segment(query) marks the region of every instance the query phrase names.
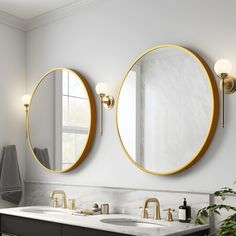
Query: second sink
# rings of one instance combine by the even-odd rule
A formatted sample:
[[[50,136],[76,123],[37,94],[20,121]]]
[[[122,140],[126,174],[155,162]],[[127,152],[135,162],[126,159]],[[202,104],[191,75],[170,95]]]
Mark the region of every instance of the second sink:
[[[161,224],[155,223],[146,222],[132,219],[121,219],[113,218],[115,219],[109,218],[111,219],[101,219],[100,221],[104,223],[115,225],[124,226],[136,227],[149,228],[162,228],[167,226]]]

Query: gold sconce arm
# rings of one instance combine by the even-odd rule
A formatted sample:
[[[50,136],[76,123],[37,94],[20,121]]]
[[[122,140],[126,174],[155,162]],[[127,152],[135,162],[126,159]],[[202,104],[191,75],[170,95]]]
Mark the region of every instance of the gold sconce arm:
[[[101,104],[105,107],[104,108],[108,109],[112,109],[114,105],[115,101],[113,97],[111,95],[99,94],[101,100]]]
[[[26,115],[25,120],[25,129],[26,135],[26,139],[28,139],[28,135],[27,126],[27,122],[29,109],[29,105],[24,105],[25,107],[25,111]]]
[[[220,80],[220,88],[222,92],[222,128],[224,128],[225,124],[225,94],[233,94],[236,90],[236,78],[232,77],[230,74],[232,66],[230,61],[226,59],[219,59],[215,64],[214,68],[215,72]]]
[[[29,106],[31,99],[31,95],[26,94],[26,95],[23,96],[21,100],[23,105],[24,105],[25,109],[26,116],[25,120],[26,134],[26,139],[28,138],[27,125],[27,119],[29,110]]]
[[[103,133],[103,106],[106,109],[112,109],[114,107],[115,101],[114,97],[110,95],[106,94],[108,93],[108,88],[106,84],[104,83],[100,83],[96,85],[96,91],[100,99],[100,134],[102,137]]]

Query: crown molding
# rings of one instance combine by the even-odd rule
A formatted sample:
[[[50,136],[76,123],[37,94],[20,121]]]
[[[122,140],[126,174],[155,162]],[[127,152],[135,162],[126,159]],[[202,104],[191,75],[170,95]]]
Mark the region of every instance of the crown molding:
[[[76,13],[78,9],[87,4],[96,0],[80,0],[65,6],[52,11],[33,18],[26,21],[25,30],[28,31],[32,30],[39,27],[55,22],[61,19],[72,15]]]
[[[3,11],[0,11],[0,23],[4,24],[23,31],[29,31],[42,26],[55,22],[59,20],[68,16],[70,16],[76,13],[78,9],[87,4],[96,0],[80,0],[65,6],[49,12],[33,18],[28,20],[25,20],[21,18],[12,15]]]
[[[27,21],[20,18],[7,13],[3,11],[0,11],[0,23],[3,24],[7,25],[20,30],[25,31],[26,31]]]

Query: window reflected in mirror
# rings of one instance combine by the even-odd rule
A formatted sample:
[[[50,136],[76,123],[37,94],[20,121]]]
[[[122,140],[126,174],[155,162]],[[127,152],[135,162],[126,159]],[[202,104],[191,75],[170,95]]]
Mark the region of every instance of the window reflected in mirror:
[[[30,144],[39,162],[45,167],[51,170],[62,171],[69,169],[76,163],[86,147],[90,133],[92,117],[90,101],[91,99],[86,88],[83,80],[74,71],[67,69],[56,69],[47,74],[43,78],[38,85],[32,97],[29,113],[29,132]]]

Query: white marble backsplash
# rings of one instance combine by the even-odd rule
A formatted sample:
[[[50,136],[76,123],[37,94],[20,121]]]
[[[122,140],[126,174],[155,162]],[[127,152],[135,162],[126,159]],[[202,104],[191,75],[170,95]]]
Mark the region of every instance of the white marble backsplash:
[[[72,185],[52,183],[32,182],[25,182],[25,205],[51,205],[50,194],[54,189],[63,189],[67,195],[67,199],[74,198],[76,199],[76,204],[78,208],[87,209],[91,208],[94,203],[102,204],[105,203],[109,203],[110,207],[110,213],[122,213],[136,215],[140,214],[140,207],[143,206],[145,199],[152,197],[156,197],[159,199],[161,206],[161,217],[165,219],[166,213],[162,211],[166,208],[173,208],[176,210],[173,214],[174,218],[178,219],[178,209],[181,204],[182,206],[183,198],[186,197],[189,205],[192,207],[192,215],[195,215],[197,210],[208,205],[210,201],[210,195],[206,193],[196,193],[177,191],[153,190],[107,187],[88,186]],[[151,205],[149,211],[151,217],[153,213]]]

